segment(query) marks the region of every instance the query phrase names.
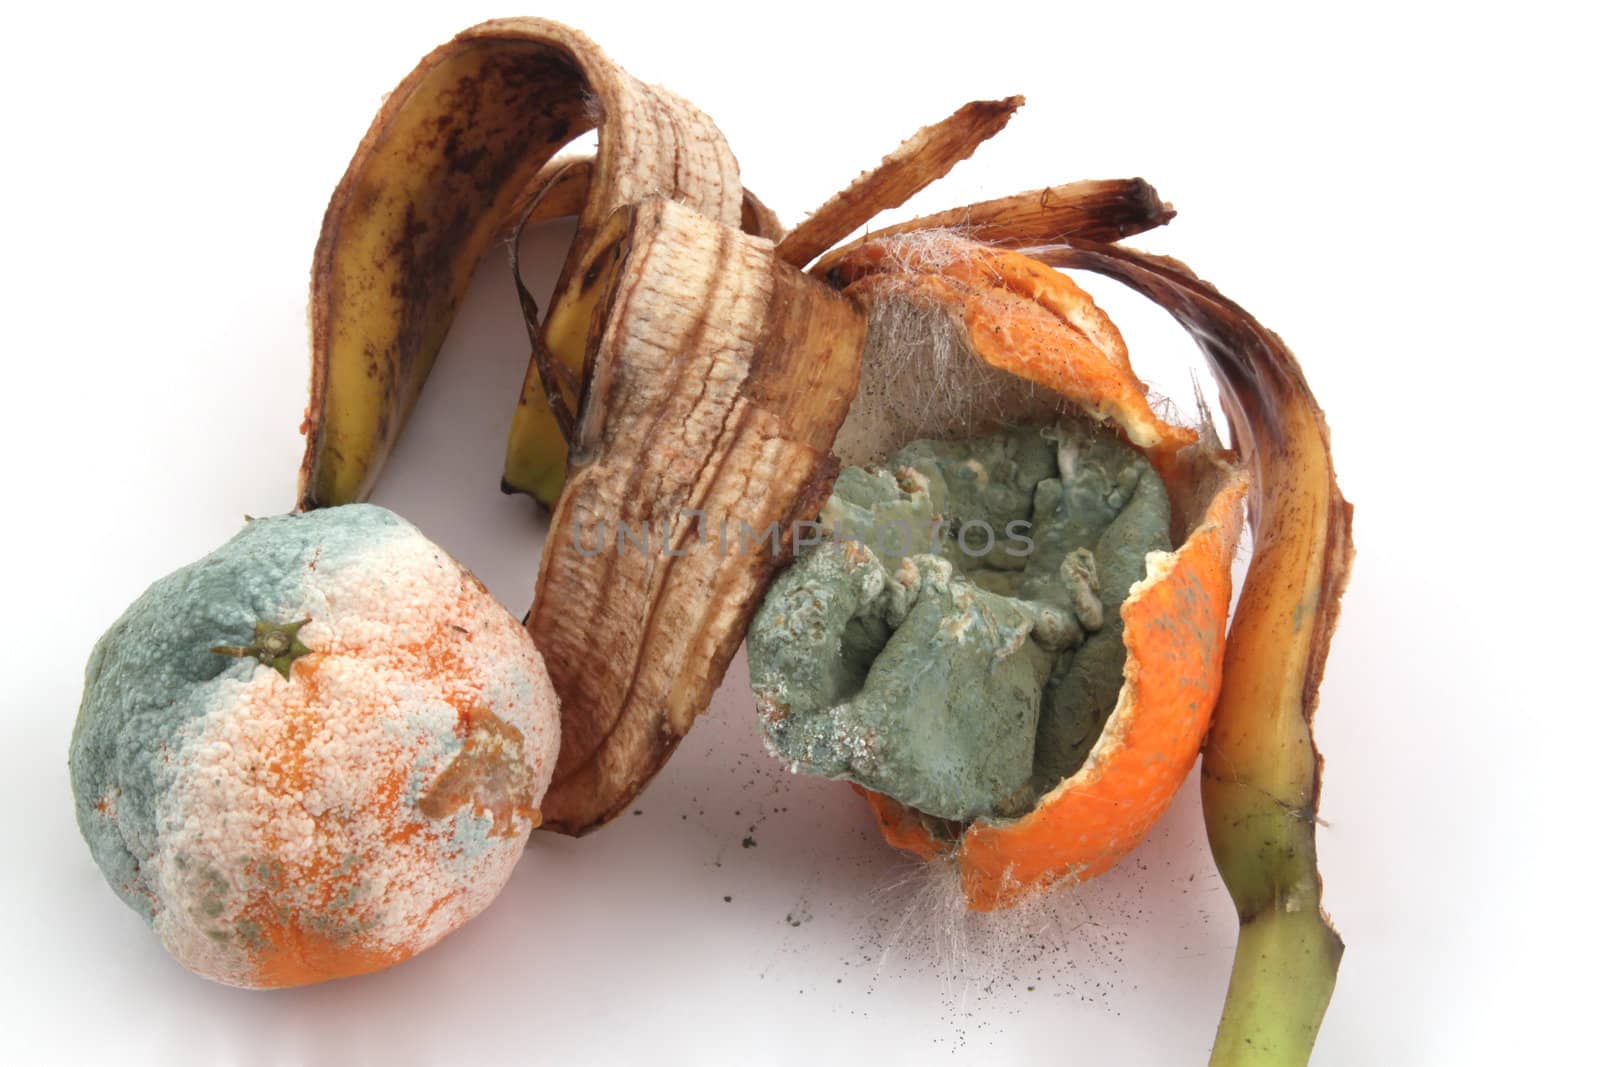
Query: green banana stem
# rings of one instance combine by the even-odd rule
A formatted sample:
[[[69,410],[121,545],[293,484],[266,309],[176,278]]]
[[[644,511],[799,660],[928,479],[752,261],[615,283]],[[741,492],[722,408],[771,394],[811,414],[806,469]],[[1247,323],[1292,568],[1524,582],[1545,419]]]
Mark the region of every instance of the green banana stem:
[[[1208,835],[1218,869],[1235,903],[1242,924],[1236,958],[1211,1061],[1214,1067],[1306,1064],[1334,986],[1343,945],[1322,910],[1315,846],[1321,763],[1310,732],[1321,676],[1353,554],[1350,509],[1334,478],[1326,424],[1296,360],[1277,337],[1178,262],[1114,246],[1043,249],[1041,257],[1060,266],[1087,268],[1121,280],[1164,307],[1194,336],[1220,382],[1222,401],[1241,457],[1252,472],[1251,523],[1255,548],[1228,640],[1221,694],[1202,760],[1202,796]]]
[[[1227,996],[1211,1056],[1212,1065],[1283,1065],[1307,1063],[1333,989],[1344,945],[1317,905],[1303,912],[1274,907],[1242,920]],[[1217,809],[1214,801],[1207,805],[1208,811]],[[1238,883],[1236,879],[1229,881],[1230,891]]]

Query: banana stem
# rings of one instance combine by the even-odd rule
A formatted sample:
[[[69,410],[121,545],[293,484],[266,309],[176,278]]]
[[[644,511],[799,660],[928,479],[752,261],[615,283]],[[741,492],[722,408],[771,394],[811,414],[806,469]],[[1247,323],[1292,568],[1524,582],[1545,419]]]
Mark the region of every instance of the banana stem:
[[[1266,1067],[1307,1063],[1332,991],[1343,946],[1318,910],[1269,909],[1241,922],[1237,949],[1225,1004],[1210,1062],[1215,1067]]]

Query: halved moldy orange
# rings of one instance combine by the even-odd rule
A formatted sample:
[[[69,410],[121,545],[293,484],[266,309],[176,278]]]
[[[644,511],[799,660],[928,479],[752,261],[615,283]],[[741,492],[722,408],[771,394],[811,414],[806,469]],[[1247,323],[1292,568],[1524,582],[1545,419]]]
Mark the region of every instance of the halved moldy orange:
[[[972,908],[991,909],[1058,880],[1082,880],[1105,872],[1139,843],[1183,783],[1200,750],[1220,688],[1233,558],[1238,543],[1248,477],[1211,441],[1154,413],[1116,327],[1073,280],[1024,254],[981,245],[949,232],[923,232],[866,243],[828,266],[829,281],[868,305],[870,321],[883,322],[886,306],[908,303],[946,318],[958,335],[955,359],[972,359],[1041,388],[988,419],[1002,423],[1070,410],[1087,413],[1144,453],[1159,474],[1172,504],[1172,552],[1152,554],[1120,609],[1126,658],[1116,704],[1082,766],[1038,798],[1024,815],[975,819],[962,826],[926,816],[881,793],[863,789],[887,842],[925,858],[953,857]],[[844,431],[851,451],[882,455],[916,437],[948,435],[947,417],[882,419],[852,411]],[[864,380],[857,405],[880,406],[883,391]],[[850,434],[852,422],[873,424],[871,444]],[[982,429],[964,417],[963,433]],[[926,373],[959,376],[930,366]]]

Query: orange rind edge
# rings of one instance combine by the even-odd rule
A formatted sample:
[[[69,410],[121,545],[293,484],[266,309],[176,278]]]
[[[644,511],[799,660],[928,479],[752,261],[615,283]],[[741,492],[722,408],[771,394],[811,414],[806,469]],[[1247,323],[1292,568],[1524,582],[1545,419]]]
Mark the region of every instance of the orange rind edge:
[[[955,851],[968,904],[977,911],[1009,906],[1026,893],[1062,881],[1083,881],[1105,872],[1134,849],[1169,805],[1198,757],[1220,691],[1227,615],[1231,596],[1231,565],[1240,535],[1248,477],[1237,471],[1211,501],[1200,524],[1174,553],[1150,553],[1147,577],[1134,585],[1121,610],[1127,656],[1118,703],[1084,765],[1038,801],[1031,813],[1011,821],[979,820],[966,830]],[[866,796],[887,843],[930,860],[950,851],[933,837],[915,813],[887,796],[859,789]]]
[[[1144,451],[1165,479],[1171,474],[1177,453],[1199,440],[1196,430],[1164,421],[1151,407],[1146,388],[1132,370],[1122,334],[1084,289],[1049,266],[1016,252],[984,246],[949,233],[922,233],[861,246],[833,268],[833,277],[852,295],[865,299],[899,298],[946,308],[957,319],[971,346],[986,363],[1065,397],[1097,420],[1113,422],[1133,445]]]

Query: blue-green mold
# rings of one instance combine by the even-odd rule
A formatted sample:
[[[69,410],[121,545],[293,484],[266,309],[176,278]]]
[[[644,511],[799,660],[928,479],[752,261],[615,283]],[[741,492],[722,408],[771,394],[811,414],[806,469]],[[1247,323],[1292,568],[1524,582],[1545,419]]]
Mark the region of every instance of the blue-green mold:
[[[750,671],[769,748],[798,770],[856,782],[939,819],[1018,816],[1083,762],[1116,702],[1125,658],[1120,608],[1130,586],[1144,576],[1146,553],[1170,549],[1170,508],[1160,479],[1141,454],[1113,435],[1083,420],[1019,428],[967,441],[913,441],[879,468],[843,470],[819,519],[827,539],[803,553],[773,584],[747,632]]]
[[[95,646],[87,665],[84,694],[70,744],[69,766],[78,824],[95,860],[120,896],[148,919],[153,918],[153,895],[141,875],[141,865],[156,853],[161,828],[157,824],[157,805],[178,772],[173,760],[184,726],[229,703],[229,693],[263,665],[254,660],[216,654],[216,645],[248,646],[260,621],[289,622],[307,617],[318,604],[307,580],[313,565],[335,567],[395,537],[414,533],[414,527],[388,510],[372,505],[348,505],[301,514],[250,520],[241,532],[213,553],[157,581],[117,620]]]

